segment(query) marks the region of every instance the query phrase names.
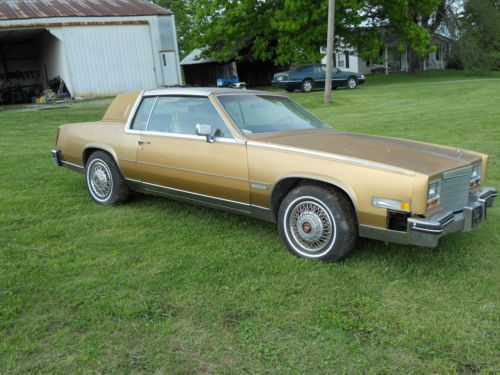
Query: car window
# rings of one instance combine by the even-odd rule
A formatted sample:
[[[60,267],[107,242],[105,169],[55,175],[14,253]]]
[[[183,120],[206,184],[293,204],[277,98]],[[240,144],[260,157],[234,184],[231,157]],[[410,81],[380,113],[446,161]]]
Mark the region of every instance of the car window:
[[[146,129],[147,122],[156,99],[156,97],[148,97],[143,99],[136,113],[132,124],[130,129],[142,131]]]
[[[164,96],[159,97],[152,111],[147,128],[148,132],[172,133],[179,134],[196,135],[196,124],[206,124],[212,126],[215,136],[226,138],[232,138],[232,135],[225,123],[207,97],[186,97]]]
[[[221,95],[218,98],[224,108],[240,130],[246,134],[298,130],[316,128],[324,128],[328,126],[296,103],[285,97],[266,95],[252,95]]]

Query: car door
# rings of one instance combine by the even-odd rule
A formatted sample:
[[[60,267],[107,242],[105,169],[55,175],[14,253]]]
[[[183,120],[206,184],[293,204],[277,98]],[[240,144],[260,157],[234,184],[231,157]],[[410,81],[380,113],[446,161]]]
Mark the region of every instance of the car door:
[[[194,201],[200,201],[207,204],[236,211],[249,212],[250,199],[246,147],[246,143],[235,139],[227,126],[208,97],[182,96],[158,96],[149,114],[146,126],[140,132],[137,153],[137,162],[141,172],[139,181],[144,191]],[[208,142],[206,137],[196,135],[196,124],[211,125],[215,133],[214,142]],[[136,125],[134,121],[132,128]]]
[[[345,87],[347,78],[346,79],[347,75],[339,69],[338,68],[334,68],[333,72],[332,81],[332,87]]]
[[[325,70],[321,65],[317,64],[313,65],[312,64],[313,71],[312,76],[314,80],[315,84],[315,87],[319,88],[323,88],[325,84],[325,78],[326,74]]]

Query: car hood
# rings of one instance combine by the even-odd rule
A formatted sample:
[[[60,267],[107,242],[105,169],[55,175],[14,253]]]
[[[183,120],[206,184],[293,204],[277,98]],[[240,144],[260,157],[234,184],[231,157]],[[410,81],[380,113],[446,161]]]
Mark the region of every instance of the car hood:
[[[392,138],[327,130],[314,130],[282,133],[271,135],[262,135],[254,138],[255,141],[262,142],[269,146],[275,145],[279,148],[289,148],[296,151],[307,151],[311,152],[337,155],[356,159],[361,162],[373,162],[388,166],[432,176],[450,170],[466,166],[474,162],[481,161],[481,154],[449,147]]]

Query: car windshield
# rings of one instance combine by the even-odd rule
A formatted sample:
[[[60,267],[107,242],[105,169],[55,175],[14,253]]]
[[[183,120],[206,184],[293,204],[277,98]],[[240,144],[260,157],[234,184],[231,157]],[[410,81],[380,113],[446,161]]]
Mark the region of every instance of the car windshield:
[[[244,95],[222,95],[217,97],[226,111],[241,131],[247,134],[301,130],[319,128],[329,128],[327,125],[290,99],[279,96],[242,94]]]

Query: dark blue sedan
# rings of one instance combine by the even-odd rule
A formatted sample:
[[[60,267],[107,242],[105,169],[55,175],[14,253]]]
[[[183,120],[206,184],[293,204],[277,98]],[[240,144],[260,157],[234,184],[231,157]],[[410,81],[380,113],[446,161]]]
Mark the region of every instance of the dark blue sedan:
[[[316,88],[324,88],[325,84],[326,66],[321,64],[310,64],[306,65],[299,65],[296,69],[288,71],[276,73],[273,78],[272,85],[278,87],[284,88],[289,92],[299,89],[305,92],[309,92]],[[332,88],[344,87],[352,89],[365,82],[365,78],[364,75],[358,73],[347,71],[343,71],[334,68],[332,83]]]

